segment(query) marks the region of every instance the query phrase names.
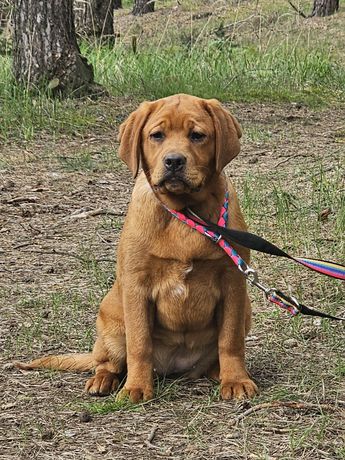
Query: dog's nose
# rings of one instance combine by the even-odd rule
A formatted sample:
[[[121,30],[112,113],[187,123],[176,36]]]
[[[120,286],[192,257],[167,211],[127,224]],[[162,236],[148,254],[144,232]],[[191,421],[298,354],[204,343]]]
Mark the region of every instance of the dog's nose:
[[[171,153],[164,157],[163,162],[165,166],[165,167],[168,171],[175,172],[181,171],[186,163],[186,157],[181,154]]]

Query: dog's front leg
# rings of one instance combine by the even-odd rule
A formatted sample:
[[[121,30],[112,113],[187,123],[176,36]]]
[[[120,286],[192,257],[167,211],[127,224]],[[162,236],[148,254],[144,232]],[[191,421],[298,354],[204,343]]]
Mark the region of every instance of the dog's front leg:
[[[152,338],[151,334],[152,330],[153,315],[150,309],[151,306],[144,288],[140,288],[138,284],[134,288],[132,283],[131,288],[125,290],[123,298],[124,304],[124,315],[126,339],[127,359],[127,379],[123,388],[119,393],[117,398],[122,399],[129,398],[131,402],[137,403],[142,400],[146,401],[153,398],[153,373],[152,350]]]
[[[247,296],[245,279],[242,274],[238,271],[233,270],[230,276],[225,282],[226,286],[224,296],[224,302],[219,313],[219,337],[218,341],[219,349],[220,378],[221,386],[220,390],[222,399],[241,399],[247,397],[252,397],[257,393],[258,389],[254,382],[250,379],[245,367],[245,344],[246,318],[248,322],[248,308],[250,308],[249,300]]]

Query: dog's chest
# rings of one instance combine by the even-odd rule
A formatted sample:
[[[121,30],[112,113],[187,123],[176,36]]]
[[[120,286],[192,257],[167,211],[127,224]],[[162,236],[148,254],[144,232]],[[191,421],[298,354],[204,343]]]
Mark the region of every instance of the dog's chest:
[[[221,259],[224,255],[223,251],[213,242],[206,236],[201,234],[196,230],[177,220],[173,219],[167,227],[162,231],[158,232],[155,236],[155,240],[151,242],[151,253],[156,256],[165,259],[177,259],[186,263],[192,260],[214,260]]]
[[[221,277],[218,264],[211,260],[196,260],[187,262],[183,262],[174,260],[161,260],[156,261],[153,267],[155,280],[151,294],[156,307],[156,320],[159,325],[171,330],[194,330],[205,327],[213,321],[215,308],[220,299],[221,293]]]

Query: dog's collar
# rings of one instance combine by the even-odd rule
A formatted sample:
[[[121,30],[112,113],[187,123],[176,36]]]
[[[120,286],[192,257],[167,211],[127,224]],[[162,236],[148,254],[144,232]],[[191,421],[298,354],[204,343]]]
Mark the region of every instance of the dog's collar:
[[[226,228],[227,227],[228,215],[229,193],[226,192],[217,225],[210,222],[206,219],[201,218],[189,208],[184,208],[184,212],[171,209],[162,203],[165,209],[173,216],[182,222],[210,239],[216,244],[221,247],[247,279],[251,285],[254,285],[264,292],[267,299],[287,311],[294,317],[300,313],[307,315],[323,317],[338,320],[345,320],[345,318],[337,317],[312,309],[298,302],[296,298],[285,294],[277,289],[267,287],[260,282],[257,272],[247,264],[234,248],[230,244],[228,240],[230,240],[245,247],[269,254],[288,258],[315,271],[338,279],[345,280],[345,267],[339,264],[316,259],[292,257],[281,249],[264,239],[254,234]]]

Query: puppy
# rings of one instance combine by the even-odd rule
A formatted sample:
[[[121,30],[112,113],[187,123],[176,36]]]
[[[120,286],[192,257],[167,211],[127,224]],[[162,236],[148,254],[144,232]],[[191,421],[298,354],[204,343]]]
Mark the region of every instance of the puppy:
[[[252,397],[258,390],[245,369],[245,336],[250,329],[251,311],[244,277],[224,252],[210,240],[174,218],[163,205],[178,211],[188,206],[201,217],[217,222],[226,191],[230,192],[228,228],[247,230],[233,185],[221,171],[240,151],[241,128],[235,118],[216,100],[207,100],[183,94],[179,94],[152,102],[144,102],[121,126],[119,155],[136,178],[141,163],[143,170],[137,178],[118,248],[117,276],[114,285],[101,303],[97,320],[97,338],[92,353],[86,354],[48,356],[35,360],[28,364],[17,363],[18,367],[26,369],[45,368],[85,371],[95,369],[95,374],[86,382],[86,391],[93,395],[106,395],[118,388],[120,374],[127,370],[127,379],[117,398],[128,398],[133,402],[152,399],[153,395],[153,375],[182,374],[194,379],[205,375],[220,381],[220,391],[222,399]],[[234,246],[244,260],[249,263],[249,250]]]

